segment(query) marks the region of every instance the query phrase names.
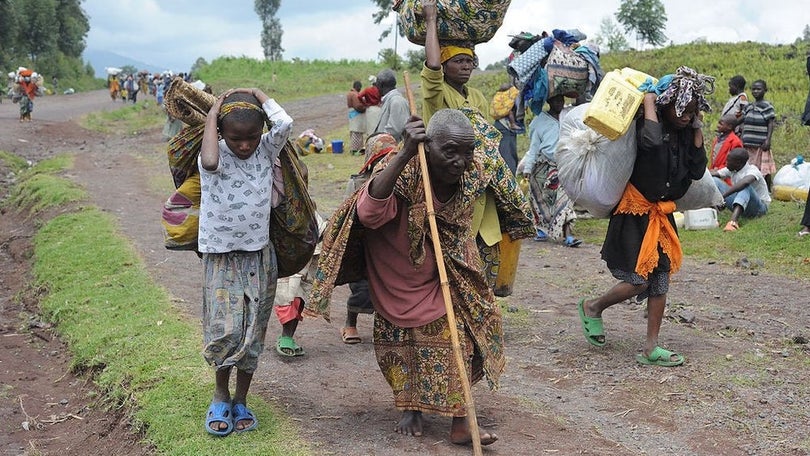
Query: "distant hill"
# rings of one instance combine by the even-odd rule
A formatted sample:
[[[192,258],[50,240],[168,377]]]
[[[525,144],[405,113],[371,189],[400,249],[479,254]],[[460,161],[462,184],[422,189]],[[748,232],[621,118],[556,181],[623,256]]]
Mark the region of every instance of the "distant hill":
[[[120,68],[123,66],[130,65],[140,70],[147,70],[153,73],[159,73],[166,70],[166,69],[130,58],[113,52],[101,50],[85,49],[83,56],[83,60],[90,63],[94,69],[96,78],[106,78],[105,67],[115,67]]]

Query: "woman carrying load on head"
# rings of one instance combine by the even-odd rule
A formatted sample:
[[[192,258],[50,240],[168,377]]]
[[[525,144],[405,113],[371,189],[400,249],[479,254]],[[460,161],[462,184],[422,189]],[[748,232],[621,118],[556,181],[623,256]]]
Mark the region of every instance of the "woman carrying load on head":
[[[28,72],[20,72],[18,79],[19,106],[20,122],[26,121],[30,122],[34,105],[33,100],[39,94],[38,77],[37,73],[30,72],[30,70],[25,70]]]
[[[111,99],[114,101],[118,98],[120,90],[120,86],[117,75],[108,75],[108,87]]]
[[[694,180],[701,178],[705,172],[707,161],[702,130],[702,111],[711,111],[705,96],[713,91],[713,78],[699,73],[682,65],[675,74],[666,76],[644,96],[643,107],[644,117],[637,122],[637,154],[632,174],[620,201],[611,216],[601,254],[614,277],[620,281],[600,297],[593,299],[581,299],[578,304],[579,316],[586,339],[590,344],[600,347],[606,344],[602,321],[602,312],[615,304],[634,296],[647,299],[648,318],[645,344],[636,358],[639,363],[669,367],[683,364],[684,356],[659,347],[658,337],[666,302],[670,275],[681,267],[682,253],[673,215],[676,200],[684,195]]]
[[[421,73],[422,113],[424,121],[428,124],[434,113],[442,108],[475,110],[478,115],[471,116],[481,144],[475,149],[488,156],[488,165],[497,171],[491,174],[499,177],[498,181],[491,182],[488,190],[480,196],[475,208],[472,229],[477,235],[477,242],[484,265],[484,271],[490,284],[494,287],[500,264],[500,255],[499,244],[503,238],[497,212],[494,205],[493,188],[499,185],[516,185],[514,176],[501,156],[498,150],[500,135],[494,127],[485,120],[489,110],[489,101],[481,91],[467,85],[473,71],[477,65],[477,61],[472,44],[441,44],[438,37],[438,9],[436,0],[422,0],[426,31],[425,46],[426,60]],[[491,131],[494,136],[481,137],[481,131]],[[489,147],[485,144],[489,139],[494,143],[494,147]]]

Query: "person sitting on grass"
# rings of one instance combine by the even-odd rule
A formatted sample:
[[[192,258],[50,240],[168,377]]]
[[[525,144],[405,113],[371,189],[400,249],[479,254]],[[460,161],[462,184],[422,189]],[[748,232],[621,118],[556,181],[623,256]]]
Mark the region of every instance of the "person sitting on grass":
[[[272,206],[273,168],[292,128],[292,119],[277,102],[257,88],[228,90],[216,100],[207,114],[198,162],[201,184],[201,197],[198,242],[204,268],[203,304],[202,311],[204,358],[215,370],[215,391],[205,419],[205,431],[216,436],[225,436],[233,432],[245,432],[256,428],[259,420],[246,405],[246,397],[264,345],[265,335],[275,296],[278,275],[275,248],[269,237]],[[234,366],[236,370],[236,382],[233,397],[230,391],[230,377]],[[266,122],[270,131],[262,133]]]
[[[732,114],[726,114],[720,118],[717,124],[716,131],[717,134],[713,141],[710,152],[711,156],[709,167],[709,171],[716,171],[725,167],[727,158],[729,151],[735,148],[743,147],[742,141],[734,132],[735,127],[739,124],[738,118]],[[727,184],[731,183],[729,179],[725,179]]]
[[[731,210],[731,218],[724,228],[726,232],[735,231],[740,228],[739,223],[740,218],[744,216],[750,218],[766,215],[771,199],[765,180],[759,169],[748,162],[749,155],[745,148],[734,148],[728,154],[726,167],[710,173],[715,177],[715,182],[724,199],[725,206]],[[731,178],[730,186],[721,178]]]

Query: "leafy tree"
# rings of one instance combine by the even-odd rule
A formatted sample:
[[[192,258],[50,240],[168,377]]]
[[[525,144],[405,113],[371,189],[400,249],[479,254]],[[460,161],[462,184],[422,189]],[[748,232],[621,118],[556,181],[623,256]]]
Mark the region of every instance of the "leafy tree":
[[[36,64],[39,56],[56,51],[58,47],[58,33],[54,33],[58,30],[59,23],[56,17],[56,0],[38,0],[36,1],[29,1],[15,2],[20,9],[20,28],[17,42],[21,52],[27,56],[32,63]]]
[[[390,48],[385,48],[378,53],[378,56],[384,65],[394,70],[399,70],[402,66],[402,60],[400,56],[394,52],[394,49]]]
[[[190,69],[190,72],[195,75],[198,74],[201,69],[208,65],[208,62],[202,57],[198,57],[197,59]]]
[[[4,43],[0,47],[0,69],[12,68],[13,64],[13,59],[16,49],[16,39],[18,32],[18,26],[17,12],[14,6],[14,2],[10,0],[0,0],[0,43]]]
[[[509,62],[509,57],[507,57],[499,61],[498,61],[488,65],[485,69],[485,70],[489,71],[494,70],[506,70],[507,66]]]
[[[121,75],[135,75],[138,73],[138,69],[133,65],[132,64],[128,64],[121,67]]]
[[[284,49],[281,46],[283,31],[280,21],[275,16],[280,6],[281,0],[255,0],[254,9],[262,21],[263,27],[261,37],[261,44],[263,49],[264,55],[267,60],[276,61],[281,60]]]
[[[86,46],[85,39],[90,28],[88,19],[81,6],[81,0],[58,0],[56,7],[56,16],[59,28],[58,39],[58,49],[66,56],[71,57],[80,58]]]
[[[810,43],[810,25],[806,24],[803,30],[802,35],[802,41],[806,43]]]
[[[618,22],[624,26],[625,31],[630,32],[635,32],[637,39],[653,46],[659,46],[665,44],[667,38],[663,31],[666,26],[667,18],[664,6],[661,0],[622,0],[619,10],[615,15]]]
[[[600,23],[600,28],[598,34],[595,36],[594,41],[597,45],[603,46],[602,52],[619,52],[627,50],[629,46],[627,39],[624,33],[619,27],[617,23],[613,21],[610,16],[605,16]]]
[[[378,6],[379,10],[372,15],[373,20],[374,24],[380,24],[389,14],[392,10],[393,0],[371,0]],[[393,27],[391,27],[382,32],[378,40],[380,42],[390,35]]]
[[[417,50],[407,50],[406,55],[405,64],[408,69],[416,72],[421,70],[423,66],[426,59],[425,48],[421,48]]]

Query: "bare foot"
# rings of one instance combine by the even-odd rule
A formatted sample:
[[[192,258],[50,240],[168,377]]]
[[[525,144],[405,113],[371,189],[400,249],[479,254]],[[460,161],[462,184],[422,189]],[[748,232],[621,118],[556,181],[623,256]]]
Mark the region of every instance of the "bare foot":
[[[410,435],[418,437],[422,435],[423,425],[422,413],[419,411],[405,410],[399,422],[395,428],[395,432],[405,435]]]
[[[467,445],[472,443],[472,436],[469,430],[466,417],[454,417],[451,427],[450,440],[453,444],[462,445]],[[480,443],[485,446],[494,443],[498,440],[498,436],[494,432],[490,432],[480,427],[479,430]]]

